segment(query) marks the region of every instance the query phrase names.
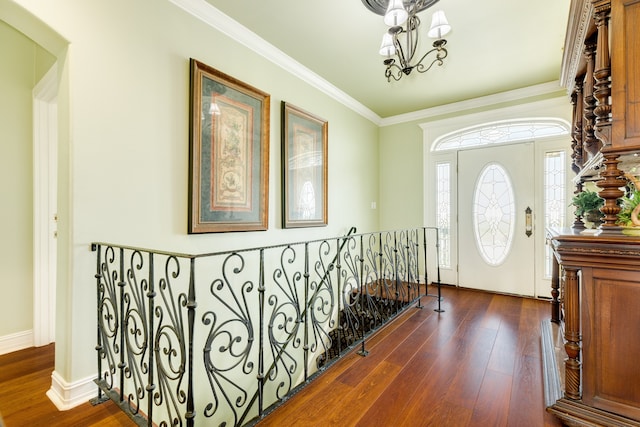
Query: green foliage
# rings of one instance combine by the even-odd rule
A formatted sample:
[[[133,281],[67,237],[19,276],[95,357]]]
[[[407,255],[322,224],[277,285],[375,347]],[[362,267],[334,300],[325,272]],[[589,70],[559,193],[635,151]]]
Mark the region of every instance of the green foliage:
[[[604,206],[604,199],[600,198],[597,193],[589,190],[586,190],[579,193],[573,197],[572,201],[572,205],[576,207],[575,214],[578,216],[585,216],[585,214],[591,211],[598,211],[600,207]]]
[[[631,214],[633,210],[640,202],[640,191],[633,191],[629,197],[621,197],[619,200],[619,204],[621,209],[618,215],[618,224],[625,226],[633,226],[631,218]]]

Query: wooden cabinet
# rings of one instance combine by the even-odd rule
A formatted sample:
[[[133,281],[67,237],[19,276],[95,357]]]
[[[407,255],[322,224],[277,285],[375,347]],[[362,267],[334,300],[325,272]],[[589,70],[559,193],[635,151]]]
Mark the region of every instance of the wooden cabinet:
[[[604,426],[640,426],[640,293],[640,239],[628,236],[584,235],[571,229],[549,231],[549,240],[555,259],[552,321],[555,325],[543,329],[548,336],[543,337],[543,352],[547,361],[544,368],[547,410],[555,414],[567,425]]]
[[[576,174],[577,191],[581,191],[585,181],[595,181],[606,204],[601,210],[606,216],[597,234],[584,234],[581,218],[577,217],[572,229],[549,231],[548,241],[552,248],[555,262],[552,283],[553,306],[550,323],[543,323],[543,352],[546,407],[566,424],[572,426],[640,426],[640,237],[623,235],[621,227],[616,225],[619,208],[617,201],[624,193],[624,173],[640,163],[640,28],[640,0],[572,0],[560,81],[568,90],[573,108],[572,139],[572,168]]]

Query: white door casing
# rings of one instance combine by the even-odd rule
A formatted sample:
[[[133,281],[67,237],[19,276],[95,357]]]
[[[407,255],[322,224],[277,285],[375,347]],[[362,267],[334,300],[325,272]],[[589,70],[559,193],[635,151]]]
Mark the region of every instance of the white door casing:
[[[55,341],[56,276],[56,238],[57,182],[57,68],[55,64],[33,89],[33,126],[34,220],[34,286],[33,309],[33,340],[35,346],[43,346]]]

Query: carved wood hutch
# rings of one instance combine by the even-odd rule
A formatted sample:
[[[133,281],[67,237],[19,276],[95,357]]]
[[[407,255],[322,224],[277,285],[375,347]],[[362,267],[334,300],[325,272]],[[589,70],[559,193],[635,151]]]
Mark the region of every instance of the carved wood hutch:
[[[542,324],[543,365],[545,376],[545,397],[547,409],[569,426],[640,426],[640,236],[627,236],[616,224],[619,208],[617,202],[626,183],[623,173],[638,164],[640,149],[640,0],[572,0],[565,44],[561,82],[569,91],[573,108],[572,167],[576,175],[577,191],[581,191],[586,181],[594,181],[600,189],[599,195],[604,199],[604,222],[596,233],[585,233],[583,221],[578,217],[571,229],[548,229],[548,240],[554,254],[554,271],[552,281],[552,320]]]

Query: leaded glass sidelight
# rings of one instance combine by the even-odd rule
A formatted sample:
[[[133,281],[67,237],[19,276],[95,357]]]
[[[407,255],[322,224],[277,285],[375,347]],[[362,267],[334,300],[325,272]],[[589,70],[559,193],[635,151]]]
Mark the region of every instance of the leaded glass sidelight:
[[[567,203],[565,196],[566,164],[565,155],[565,151],[553,151],[545,153],[544,158],[544,222],[545,228],[550,227],[557,227],[561,228],[565,226],[566,209]],[[545,278],[551,278],[552,270],[552,256],[550,246],[545,244]]]
[[[482,257],[487,264],[495,266],[501,264],[509,254],[513,238],[515,225],[515,207],[513,186],[506,170],[500,165],[495,162],[486,166],[480,174],[476,184],[473,202],[473,227],[477,246]]]
[[[436,201],[437,208],[436,215],[436,220],[439,231],[439,263],[441,268],[451,268],[451,236],[450,232],[451,224],[451,185],[450,174],[451,166],[449,162],[443,162],[436,165],[437,184]]]

